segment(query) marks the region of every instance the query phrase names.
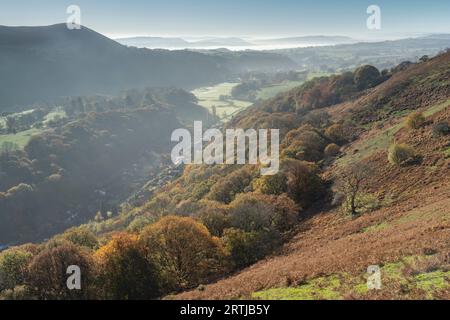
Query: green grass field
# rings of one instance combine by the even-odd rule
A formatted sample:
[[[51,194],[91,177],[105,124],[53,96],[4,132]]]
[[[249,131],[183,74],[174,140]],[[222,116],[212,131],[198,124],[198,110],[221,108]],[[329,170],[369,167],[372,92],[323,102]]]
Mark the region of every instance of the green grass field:
[[[330,73],[322,72],[310,72],[306,80],[304,81],[284,81],[281,83],[265,87],[260,90],[257,96],[257,99],[263,99],[263,100],[272,98],[281,93],[289,91],[295,88],[300,86],[306,82],[315,78],[328,76],[332,75]]]
[[[66,112],[64,110],[56,109],[55,110],[47,114],[44,119],[43,123],[46,125],[51,121],[53,121],[59,118],[66,118],[67,116]]]
[[[206,108],[211,111],[214,105],[216,108],[216,113],[219,118],[223,120],[228,120],[235,114],[240,111],[246,108],[252,104],[252,102],[240,100],[233,99],[231,96],[231,92],[234,87],[240,83],[223,83],[212,87],[205,87],[194,90],[192,92],[198,99],[200,105]]]
[[[296,87],[300,86],[305,82],[301,81],[284,81],[282,83],[265,87],[258,92],[257,99],[269,99],[281,93],[286,92]]]
[[[15,134],[0,135],[0,146],[5,142],[10,142],[18,145],[19,148],[23,149],[28,142],[31,138],[34,135],[38,134],[42,132],[42,130],[36,129],[31,129],[29,130],[23,131],[18,133],[14,135]]]
[[[22,150],[34,134],[35,135],[42,133],[45,130],[41,129],[33,129],[35,128],[19,132],[16,134],[0,134],[0,146],[5,142],[9,142],[17,145]],[[57,119],[58,118],[63,118],[67,116],[63,110],[59,109],[55,109],[55,110],[47,114],[43,120],[44,127],[47,126],[49,122]],[[19,113],[14,114],[11,116],[18,116],[33,112],[33,108]],[[0,127],[6,127],[5,119],[0,117]]]

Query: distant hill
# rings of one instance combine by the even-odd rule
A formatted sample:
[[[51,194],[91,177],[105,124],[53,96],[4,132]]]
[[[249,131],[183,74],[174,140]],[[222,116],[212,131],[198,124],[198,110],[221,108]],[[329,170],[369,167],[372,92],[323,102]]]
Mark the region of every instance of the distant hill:
[[[449,40],[450,40],[450,34],[432,34],[424,37],[425,38],[432,39]]]
[[[0,26],[0,110],[12,109],[18,106],[48,102],[61,97],[68,96],[116,93],[125,89],[151,87],[176,87],[189,88],[222,81],[242,71],[252,70],[256,66],[256,70],[279,69],[291,69],[296,67],[295,63],[287,57],[277,54],[267,53],[251,54],[252,66],[246,65],[246,61],[231,55],[206,55],[198,52],[139,49],[124,46],[96,32],[84,27],[80,30],[68,30],[64,24],[43,27],[10,27]]]
[[[290,46],[294,47],[303,46],[329,45],[353,43],[357,41],[349,37],[341,36],[305,36],[301,37],[295,37],[279,38],[247,41],[236,37],[220,37],[197,40],[186,40],[181,38],[159,37],[135,37],[116,39],[119,43],[130,46],[140,47],[144,47],[152,49],[160,48],[169,49],[208,49],[241,47],[258,49],[262,46]]]
[[[277,44],[281,44],[286,45],[284,44],[301,45],[327,45],[338,44],[353,43],[357,41],[349,37],[343,36],[322,36],[308,36],[292,37],[273,39],[269,39],[258,42]]]
[[[216,46],[224,47],[231,46],[229,47],[238,46],[250,46],[253,44],[242,39],[234,37],[230,37],[228,38],[214,38],[200,41],[196,41],[191,43],[192,46],[205,47],[218,47]]]
[[[346,71],[354,69],[361,65],[370,64],[375,66],[380,69],[391,68],[406,60],[416,61],[424,55],[428,55],[432,56],[450,47],[450,35],[441,34],[421,37],[379,42],[363,42],[325,46],[301,48],[274,50],[269,52],[285,54],[301,66],[308,66],[311,70],[324,71],[329,73]]]
[[[148,37],[142,36],[144,37],[140,37],[120,38],[115,40],[124,45],[130,46],[152,48],[187,48],[191,44],[187,41],[181,38],[154,37]]]
[[[201,40],[189,41],[181,38],[159,37],[132,37],[128,38],[115,39],[123,45],[154,49],[192,49],[227,47],[248,46],[252,46],[252,44],[242,39],[234,37],[222,38],[210,38]]]

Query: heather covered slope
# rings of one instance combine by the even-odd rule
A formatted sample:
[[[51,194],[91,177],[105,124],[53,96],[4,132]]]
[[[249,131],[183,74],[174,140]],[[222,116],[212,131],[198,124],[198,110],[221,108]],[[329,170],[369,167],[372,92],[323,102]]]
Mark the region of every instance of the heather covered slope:
[[[359,138],[344,147],[341,155],[324,169],[323,177],[329,180],[352,163],[364,164],[373,172],[364,183],[364,190],[376,198],[373,210],[354,218],[343,215],[340,208],[321,208],[298,226],[296,236],[277,253],[245,270],[211,285],[175,296],[182,299],[228,299],[243,298],[266,299],[340,299],[344,298],[365,299],[389,298],[408,299],[441,299],[450,297],[449,277],[450,257],[450,137],[434,134],[436,124],[450,121],[450,94],[449,77],[450,55],[446,54],[396,73],[388,80],[373,89],[343,103],[325,108],[334,119],[349,119],[362,125]],[[394,142],[409,144],[421,157],[420,163],[402,167],[393,166],[388,160],[388,148]],[[366,271],[369,265],[379,265],[382,269],[383,287],[381,291],[368,291],[366,284]],[[413,110],[419,110],[427,119],[419,129],[409,129],[405,124]],[[298,97],[299,89],[290,92],[291,97]]]

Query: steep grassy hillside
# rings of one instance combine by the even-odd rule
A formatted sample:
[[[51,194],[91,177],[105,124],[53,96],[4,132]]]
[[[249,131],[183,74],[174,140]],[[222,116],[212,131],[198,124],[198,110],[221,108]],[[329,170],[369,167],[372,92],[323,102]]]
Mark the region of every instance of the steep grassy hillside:
[[[391,78],[358,98],[325,109],[335,119],[347,120],[360,125],[360,133],[357,139],[344,147],[343,152],[334,162],[324,168],[323,177],[330,180],[354,162],[365,166],[372,171],[364,182],[366,192],[372,195],[372,210],[356,218],[351,218],[342,214],[340,208],[323,209],[299,226],[297,235],[275,255],[235,275],[199,290],[181,294],[176,298],[197,299],[249,298],[258,299],[375,299],[380,298],[421,299],[450,298],[449,272],[450,264],[450,162],[449,158],[450,136],[436,135],[435,128],[438,123],[448,123],[450,119],[450,53],[427,62],[411,66],[405,70],[393,74]],[[388,162],[388,148],[393,142],[411,145],[417,154],[421,154],[421,163],[412,166],[398,167]],[[382,290],[369,291],[366,284],[367,278],[366,269],[371,265],[381,266]],[[413,110],[420,110],[426,118],[425,123],[416,130],[406,127],[407,119]],[[290,96],[298,96],[299,89],[291,91]]]
[[[352,298],[356,299],[385,298],[415,299],[450,298],[449,276],[450,260],[450,161],[446,152],[450,145],[450,137],[433,138],[432,129],[434,123],[450,120],[450,103],[445,103],[446,107],[424,107],[426,111],[442,109],[427,118],[428,124],[419,130],[412,132],[402,126],[395,135],[396,141],[410,143],[424,158],[420,166],[397,168],[387,162],[387,148],[383,147],[365,155],[363,161],[375,171],[365,182],[367,190],[379,198],[378,209],[354,219],[344,216],[339,209],[323,210],[301,225],[296,236],[277,254],[236,275],[198,291],[193,291],[177,296],[177,298],[200,299],[244,298],[267,299],[335,299]],[[367,276],[366,269],[371,265],[380,265],[383,285],[381,291],[369,291],[366,286]],[[371,139],[364,135],[349,146],[341,159],[353,158],[355,147],[372,139],[381,139],[385,132],[376,129]],[[339,161],[325,170],[324,175],[334,176],[335,172],[346,166],[346,162]]]

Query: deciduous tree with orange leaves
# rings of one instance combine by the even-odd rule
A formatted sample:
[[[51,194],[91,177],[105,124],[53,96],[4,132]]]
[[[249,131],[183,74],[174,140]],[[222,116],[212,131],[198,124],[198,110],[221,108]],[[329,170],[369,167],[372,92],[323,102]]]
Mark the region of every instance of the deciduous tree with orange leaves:
[[[188,217],[167,216],[144,229],[140,237],[141,243],[145,246],[148,260],[154,260],[160,265],[166,282],[166,286],[175,290],[191,288],[203,283],[208,283],[224,272],[226,268],[226,252],[221,242],[218,238],[212,236],[205,226]]]
[[[133,234],[121,233],[116,235],[104,246],[99,249],[94,255],[96,261],[98,266],[98,278],[100,290],[100,294],[103,299],[125,299],[129,300],[146,299],[153,299],[159,297],[161,293],[160,282],[159,269],[156,264],[151,261],[146,259],[145,252],[138,240],[138,236]]]

